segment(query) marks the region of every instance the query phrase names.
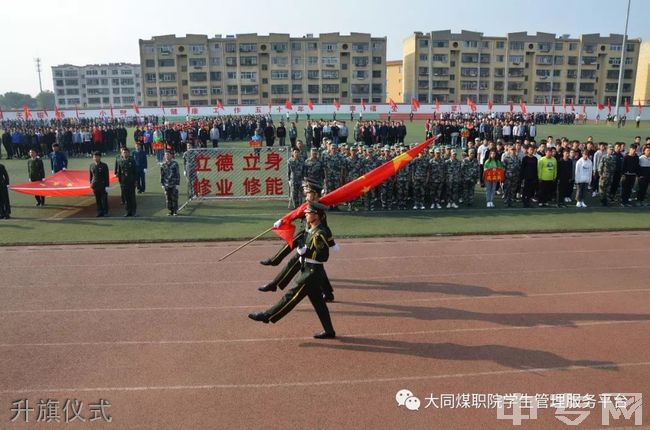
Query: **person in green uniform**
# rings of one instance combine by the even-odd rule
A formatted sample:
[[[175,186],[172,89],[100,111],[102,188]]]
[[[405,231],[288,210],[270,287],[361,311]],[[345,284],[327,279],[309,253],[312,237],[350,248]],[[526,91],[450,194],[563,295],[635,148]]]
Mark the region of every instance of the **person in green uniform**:
[[[134,159],[130,154],[130,150],[126,147],[121,148],[121,157],[117,160],[115,174],[119,180],[121,189],[124,196],[126,210],[125,217],[131,217],[136,216],[136,193],[137,167]]]
[[[3,164],[0,163],[0,219],[10,219],[11,210],[10,201],[9,197],[8,190],[10,183],[8,174],[6,169]]]
[[[110,184],[109,179],[109,172],[108,165],[101,161],[101,152],[96,150],[93,154],[93,158],[94,162],[89,166],[90,179],[89,177],[90,185],[96,198],[97,217],[103,217],[108,216],[108,192]]]
[[[42,181],[45,177],[44,165],[42,161],[38,156],[36,150],[30,148],[29,155],[30,157],[27,162],[28,174],[30,181],[34,182],[38,182]],[[45,196],[35,196],[36,202],[36,206],[39,207],[43,206],[45,201]]]
[[[290,312],[304,297],[308,296],[319,318],[324,330],[313,336],[318,339],[331,339],[336,337],[326,302],[322,295],[322,290],[325,279],[324,263],[329,259],[329,247],[326,231],[323,227],[321,220],[325,213],[325,206],[317,202],[310,202],[305,210],[305,216],[308,226],[307,234],[304,244],[296,248],[296,252],[299,257],[301,272],[295,283],[276,304],[272,306],[266,311],[248,314],[249,318],[255,321],[276,323]]]

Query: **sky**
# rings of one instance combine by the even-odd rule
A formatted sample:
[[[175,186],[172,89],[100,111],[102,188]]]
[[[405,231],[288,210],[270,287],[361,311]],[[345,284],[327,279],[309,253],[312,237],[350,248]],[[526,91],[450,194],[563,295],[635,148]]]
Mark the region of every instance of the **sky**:
[[[0,32],[3,60],[0,66],[0,94],[13,91],[35,95],[40,91],[34,58],[41,57],[43,89],[53,90],[51,67],[62,64],[80,65],[115,62],[139,63],[139,40],[165,34],[197,34],[286,33],[299,37],[308,33],[361,32],[388,38],[387,55],[389,61],[402,59],[402,41],[415,31],[451,30],[456,33],[465,30],[482,32],[487,36],[504,36],[510,32],[570,34],[573,38],[585,33],[622,34],[624,30],[627,0],[491,0],[464,0],[460,2],[432,0],[375,1],[363,0],[329,0],[322,2],[291,0],[273,2],[260,0],[188,0],[183,2],[175,0],[113,0],[106,2],[88,0],[4,1]],[[650,0],[632,0],[628,33],[630,38],[650,39],[650,26],[646,25],[650,12]]]

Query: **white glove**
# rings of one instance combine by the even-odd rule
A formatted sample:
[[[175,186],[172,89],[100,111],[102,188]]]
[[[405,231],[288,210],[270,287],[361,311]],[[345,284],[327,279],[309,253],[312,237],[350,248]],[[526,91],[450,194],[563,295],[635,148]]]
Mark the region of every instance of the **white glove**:
[[[147,168],[143,169],[144,174],[147,174],[147,169],[145,169]]]
[[[54,173],[53,169],[52,171],[51,171],[53,175]]]
[[[179,186],[177,185],[175,185],[175,189],[178,190],[179,188]]]
[[[300,256],[304,255],[307,251],[307,246],[303,246],[298,248],[297,247],[297,252]]]
[[[163,185],[161,185],[161,187],[164,191],[165,190],[165,186]]]
[[[339,247],[338,243],[334,243],[336,244],[332,247],[332,250],[335,252],[339,252],[340,250],[340,245]]]
[[[277,228],[276,229],[280,227],[282,223],[282,220],[280,219],[278,220],[277,221],[273,223],[273,228]]]
[[[66,171],[68,169],[64,167],[64,168],[61,169],[64,171]]]
[[[105,192],[108,193],[110,188],[109,187],[105,187]]]

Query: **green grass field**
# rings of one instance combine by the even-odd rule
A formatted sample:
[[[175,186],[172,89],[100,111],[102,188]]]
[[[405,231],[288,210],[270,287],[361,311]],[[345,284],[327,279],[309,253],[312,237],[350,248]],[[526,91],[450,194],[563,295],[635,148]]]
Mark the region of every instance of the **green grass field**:
[[[115,186],[109,196],[110,218],[95,219],[94,196],[75,198],[48,198],[44,208],[36,208],[34,197],[10,192],[13,220],[0,220],[0,245],[17,244],[125,242],[249,239],[270,227],[272,222],[286,213],[287,203],[279,201],[217,201],[190,204],[177,218],[167,218],[164,197],[159,184],[159,169],[150,167],[147,177],[147,192],[137,196],[139,218],[122,218],[123,211],[119,203],[119,189]],[[474,208],[454,210],[398,211],[385,212],[331,213],[329,219],[336,237],[403,236],[446,234],[480,234],[521,232],[650,229],[650,214],[647,208],[601,208],[597,202],[587,201],[589,208],[581,210],[571,206],[565,209],[503,209],[500,201],[496,201],[497,209],[486,210],[483,190],[477,188],[477,200]],[[620,129],[604,125],[540,126],[539,137],[551,136],[584,139],[591,134],[595,141],[618,141],[631,142],[635,135],[650,136],[650,123],[645,123],[637,130],[632,122]],[[12,184],[27,181],[26,160],[1,160],[8,170]],[[408,130],[407,143],[423,140],[423,120],[407,124]],[[91,159],[70,159],[69,168],[87,170]],[[246,142],[223,142],[222,147],[244,147]],[[182,182],[179,203],[186,201],[185,186]],[[112,155],[103,158],[111,168],[114,159]],[[150,158],[150,166],[155,166],[155,159]],[[133,133],[129,129],[129,143]],[[267,238],[276,238],[270,232]],[[45,160],[47,172],[49,160]]]

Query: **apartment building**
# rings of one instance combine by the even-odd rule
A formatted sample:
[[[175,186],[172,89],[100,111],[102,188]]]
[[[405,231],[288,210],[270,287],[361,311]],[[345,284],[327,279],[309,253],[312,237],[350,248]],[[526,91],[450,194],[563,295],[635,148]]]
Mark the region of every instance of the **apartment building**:
[[[396,60],[394,61],[387,61],[387,95],[386,102],[391,99],[397,103],[404,103],[403,92],[403,60]]]
[[[549,33],[538,33],[529,36],[526,32],[508,33],[506,37],[485,36],[479,32],[463,31],[456,33],[446,30],[427,33],[416,32],[403,41],[403,89],[404,101],[414,97],[422,103],[434,103],[436,99],[441,103],[465,103],[468,97],[478,104],[486,104],[489,100],[496,104],[523,101],[530,104],[557,104],[593,105],[597,103],[606,103],[608,99],[615,105],[622,51],[623,35],[584,34],[577,38]],[[635,87],[636,72],[641,43],[640,39],[628,39],[624,51],[624,64],[621,100],[632,99]]]
[[[641,44],[637,70],[637,75],[634,96],[634,105],[638,104],[639,100],[642,105],[650,105],[650,41],[643,41]]]
[[[366,102],[381,103],[386,99],[386,38],[363,33],[344,35],[333,33],[292,37],[288,34],[272,34],[267,35],[243,34],[209,37],[205,35],[187,35],[183,38],[172,35],[155,36],[148,40],[139,40],[144,103],[146,107],[165,106],[204,106],[215,105],[219,99],[223,105],[283,105],[288,98],[294,104],[304,104],[310,100],[315,104],[332,104],[336,98],[340,104],[359,103],[363,98]]]
[[[67,108],[72,109],[76,107],[89,109],[96,108],[108,108],[111,104],[114,108],[127,107],[132,107],[134,103],[142,104],[142,96],[140,70],[140,64],[118,63],[78,66],[66,64],[52,67],[53,83],[56,104],[61,109]]]

